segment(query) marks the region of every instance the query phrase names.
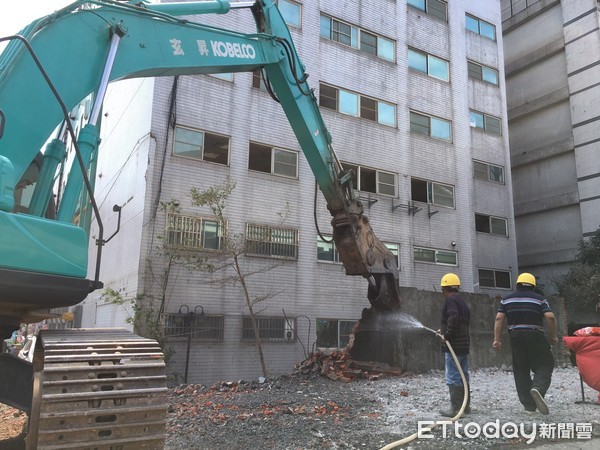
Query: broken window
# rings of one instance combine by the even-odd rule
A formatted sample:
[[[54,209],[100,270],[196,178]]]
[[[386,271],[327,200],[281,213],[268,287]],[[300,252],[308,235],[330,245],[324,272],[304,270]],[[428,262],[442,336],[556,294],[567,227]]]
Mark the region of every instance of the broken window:
[[[454,188],[453,186],[412,178],[411,181],[411,200],[445,207],[454,208]]]
[[[392,196],[396,196],[396,174],[353,164],[346,163],[342,163],[343,169],[346,170],[352,170],[352,182],[353,188],[360,191]]]
[[[347,346],[349,342],[350,335],[356,323],[356,320],[347,320],[327,319],[317,318],[317,339],[316,346],[322,348],[343,348]]]

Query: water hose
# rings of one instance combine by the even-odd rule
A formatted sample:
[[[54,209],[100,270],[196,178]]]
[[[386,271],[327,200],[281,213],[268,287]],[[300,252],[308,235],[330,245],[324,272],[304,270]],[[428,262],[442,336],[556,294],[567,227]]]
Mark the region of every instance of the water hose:
[[[436,334],[447,346],[459,371],[464,388],[464,398],[461,407],[458,412],[453,418],[449,419],[450,422],[455,422],[462,416],[467,405],[469,393],[468,385],[463,371],[456,355],[452,347],[449,342],[445,340],[443,336],[438,332],[424,326],[421,327]],[[388,444],[379,450],[389,450],[398,447],[414,440],[419,436],[419,431],[409,436],[400,440]],[[430,432],[440,424],[440,422],[447,424],[448,420],[437,421],[430,427],[420,430],[421,433],[426,432]]]

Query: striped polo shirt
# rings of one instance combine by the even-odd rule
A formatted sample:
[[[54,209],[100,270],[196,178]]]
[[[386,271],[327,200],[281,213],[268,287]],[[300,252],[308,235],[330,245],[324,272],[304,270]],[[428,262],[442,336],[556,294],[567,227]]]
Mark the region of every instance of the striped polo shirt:
[[[546,312],[551,312],[550,306],[547,300],[541,295],[528,288],[517,286],[517,290],[502,299],[498,308],[498,312],[506,314],[509,331],[518,330],[533,330],[544,331],[543,319]]]

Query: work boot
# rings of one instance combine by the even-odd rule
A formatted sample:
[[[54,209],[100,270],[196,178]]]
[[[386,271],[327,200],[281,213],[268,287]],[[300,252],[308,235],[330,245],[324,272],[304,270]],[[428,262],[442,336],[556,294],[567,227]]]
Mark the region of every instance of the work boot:
[[[455,417],[459,411],[462,404],[463,399],[464,395],[464,390],[462,386],[448,385],[450,396],[450,408],[447,410],[441,410],[440,413],[442,416],[449,417]]]
[[[467,403],[465,407],[464,414],[470,414],[471,412],[470,401],[471,403],[471,393],[470,386],[466,386],[468,387],[468,392]],[[463,398],[461,397],[460,405],[458,406],[462,405]],[[464,391],[463,394],[461,395],[464,395]]]
[[[542,394],[540,393],[538,389],[534,388],[530,389],[530,394],[533,400],[535,401],[537,408],[542,414],[547,415],[549,414],[549,410],[547,405]]]

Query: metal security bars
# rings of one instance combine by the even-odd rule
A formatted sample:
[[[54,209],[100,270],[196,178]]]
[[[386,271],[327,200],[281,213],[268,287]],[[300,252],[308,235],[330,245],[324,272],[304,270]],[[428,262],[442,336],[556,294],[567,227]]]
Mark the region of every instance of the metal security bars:
[[[275,258],[294,260],[298,259],[298,238],[299,232],[295,229],[274,227],[252,224],[248,223],[246,229],[246,254],[252,256],[265,256]]]
[[[259,336],[260,340],[277,341],[295,341],[295,335],[294,331],[296,327],[295,318],[273,317],[255,317],[257,324]],[[244,316],[242,326],[242,340],[254,340],[255,337],[251,319],[249,316]]]
[[[216,221],[194,216],[185,215],[177,213],[167,213],[165,242],[169,247],[186,249],[187,250],[218,250],[222,248],[224,232],[223,224]]]
[[[168,338],[188,338],[206,341],[222,341],[224,329],[224,316],[220,315],[194,315],[177,313],[165,314],[164,334]]]

